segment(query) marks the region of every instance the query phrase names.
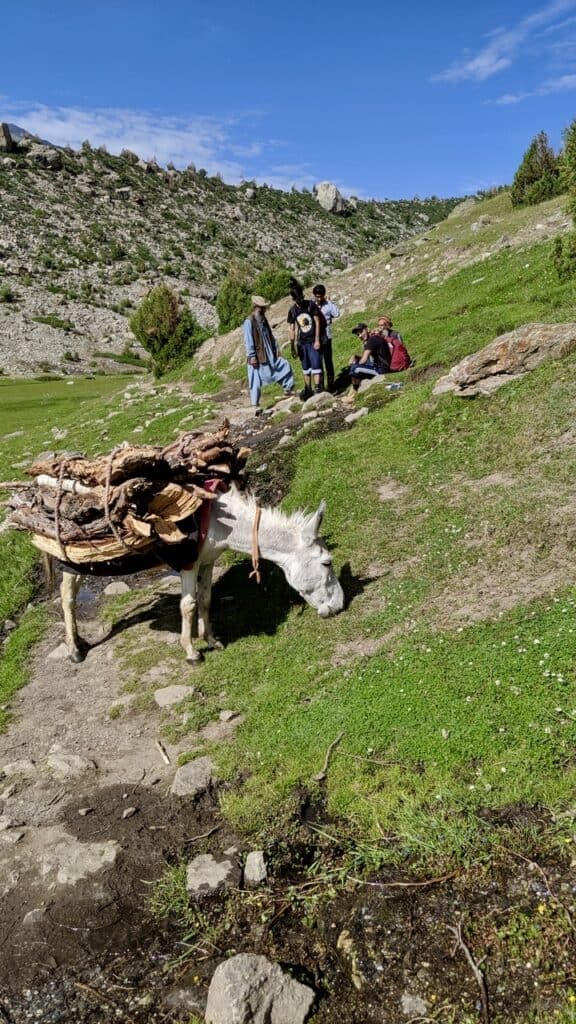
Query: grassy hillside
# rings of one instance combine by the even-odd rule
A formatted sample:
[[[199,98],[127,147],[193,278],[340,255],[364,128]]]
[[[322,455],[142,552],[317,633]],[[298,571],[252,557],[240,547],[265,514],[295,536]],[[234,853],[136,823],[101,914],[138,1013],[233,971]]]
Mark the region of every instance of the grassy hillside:
[[[493,834],[478,810],[520,803],[545,805],[550,816],[569,809],[574,779],[571,752],[576,736],[573,678],[576,665],[572,547],[576,533],[572,480],[575,356],[545,366],[486,400],[431,399],[432,376],[503,331],[530,320],[575,320],[576,292],[571,284],[559,285],[551,274],[549,242],[502,251],[437,283],[419,274],[400,283],[393,296],[392,309],[418,363],[400,396],[383,401],[371,393],[365,400],[373,411],[352,430],[304,446],[284,458],[294,477],[287,507],[311,506],[328,497],[327,532],[351,602],[339,618],[320,624],[310,609],[303,612],[273,570],[259,593],[237,571],[229,575],[246,602],[231,622],[228,602],[216,602],[219,631],[231,641],[227,651],[212,655],[194,677],[207,700],[190,706],[189,729],[213,717],[223,688],[247,717],[235,743],[218,756],[222,773],[248,779],[241,790],[225,798],[227,813],[246,828],[258,830],[278,814],[279,802],[290,816],[299,787],[308,786],[330,742],[343,730],[345,735],[332,760],[327,787],[328,810],[345,822],[350,837],[370,841],[384,860],[406,855],[470,857],[494,842]],[[185,421],[182,396],[161,390],[118,401],[121,380],[106,383],[112,397],[103,405],[99,382],[69,385],[51,385],[48,411],[31,402],[23,435],[6,439],[1,473],[13,477],[19,460],[51,444],[50,424],[68,431],[76,447],[98,450],[137,431],[142,440],[164,440]],[[1,539],[19,582],[13,591],[21,598],[27,585],[16,559],[29,557],[24,540],[10,536]],[[22,393],[5,384],[13,431],[23,427],[22,401],[37,385],[21,385]],[[337,324],[336,357],[345,363],[351,349],[349,327],[362,315],[357,312]],[[140,638],[135,638],[140,658],[159,659],[157,648],[142,652]],[[195,400],[192,422],[200,422],[208,407]],[[132,644],[127,636],[125,657],[129,668]],[[382,834],[395,836],[393,844],[379,844]],[[227,594],[227,576],[218,587],[220,597]]]

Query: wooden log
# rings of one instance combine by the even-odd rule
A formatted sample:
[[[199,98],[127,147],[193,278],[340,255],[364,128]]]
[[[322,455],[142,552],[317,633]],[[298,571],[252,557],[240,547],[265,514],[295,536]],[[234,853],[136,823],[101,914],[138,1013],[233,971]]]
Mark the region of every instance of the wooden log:
[[[57,540],[32,532],[31,541],[38,549],[60,559],[66,560],[79,565],[112,560],[125,557],[129,553],[124,545],[112,537],[104,539],[99,539],[88,542],[71,542],[60,545]],[[124,539],[130,552],[137,553],[142,553],[154,546],[155,540],[129,536]]]

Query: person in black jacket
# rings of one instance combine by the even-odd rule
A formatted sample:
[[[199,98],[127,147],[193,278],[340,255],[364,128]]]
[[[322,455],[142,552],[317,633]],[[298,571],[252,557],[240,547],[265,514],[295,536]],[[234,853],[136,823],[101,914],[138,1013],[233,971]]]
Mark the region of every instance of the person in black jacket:
[[[302,286],[298,282],[293,280],[290,292],[293,303],[288,313],[289,330],[292,355],[300,358],[304,377],[304,390],[300,396],[305,400],[313,394],[322,391],[322,355],[321,351],[322,329],[322,314],[315,302],[305,299]]]

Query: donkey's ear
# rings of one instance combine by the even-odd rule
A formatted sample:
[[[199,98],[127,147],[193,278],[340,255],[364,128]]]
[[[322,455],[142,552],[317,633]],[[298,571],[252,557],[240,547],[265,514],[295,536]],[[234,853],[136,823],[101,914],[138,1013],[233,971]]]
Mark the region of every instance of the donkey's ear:
[[[303,530],[303,538],[306,544],[311,544],[317,538],[324,515],[326,508],[326,504],[324,500],[320,504],[317,511],[308,518]]]

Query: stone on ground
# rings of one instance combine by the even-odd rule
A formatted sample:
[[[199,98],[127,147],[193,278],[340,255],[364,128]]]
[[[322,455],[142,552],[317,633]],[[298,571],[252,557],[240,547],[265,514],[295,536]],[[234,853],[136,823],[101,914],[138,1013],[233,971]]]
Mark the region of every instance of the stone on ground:
[[[252,851],[247,854],[244,870],[244,882],[247,887],[256,887],[265,883],[267,879],[267,871],[263,851]]]
[[[174,778],[171,789],[172,794],[178,796],[195,796],[205,792],[213,781],[213,772],[214,766],[212,761],[209,757],[205,756],[193,760],[179,767]]]
[[[297,981],[283,971],[278,965],[268,961],[265,957],[252,954],[239,954],[220,964],[214,974],[209,988],[205,1019],[206,1024],[293,1024],[303,1024],[315,999],[313,990]]]
[[[108,584],[104,590],[104,594],[107,596],[115,596],[124,594],[130,592],[131,588],[125,581],[119,580],[115,580]]]
[[[203,854],[197,856],[187,867],[186,889],[194,897],[200,897],[212,894],[222,889],[239,888],[241,873],[237,861],[232,857],[223,856],[217,857],[211,854]]]
[[[50,752],[46,759],[46,764],[57,778],[62,781],[79,776],[87,772],[96,770],[94,762],[80,755],[55,750]]]
[[[61,661],[66,660],[69,656],[68,649],[64,641],[53,650],[46,656],[46,662],[57,661]]]
[[[369,413],[368,407],[362,407],[356,411],[349,414],[344,418],[344,422],[351,424]]]
[[[183,685],[171,685],[171,686],[160,688],[154,692],[154,699],[157,705],[162,708],[170,707],[178,703],[188,696],[193,692],[190,687]]]
[[[331,213],[342,213],[345,207],[345,202],[341,194],[336,185],[328,181],[324,181],[319,183],[315,188],[316,199],[323,209]]]

